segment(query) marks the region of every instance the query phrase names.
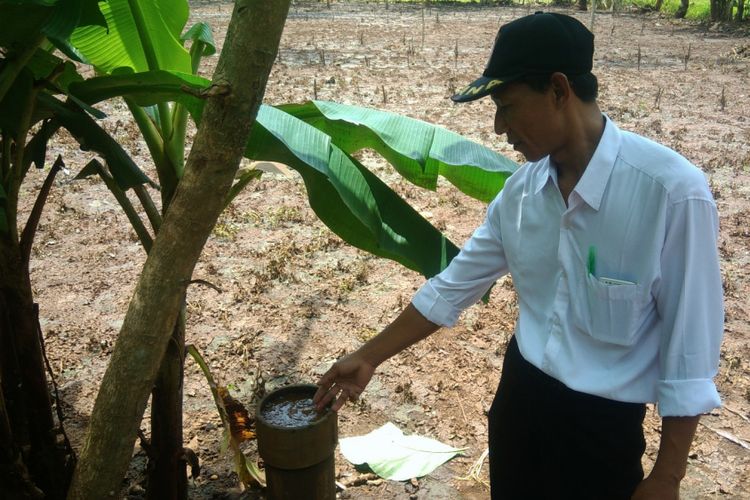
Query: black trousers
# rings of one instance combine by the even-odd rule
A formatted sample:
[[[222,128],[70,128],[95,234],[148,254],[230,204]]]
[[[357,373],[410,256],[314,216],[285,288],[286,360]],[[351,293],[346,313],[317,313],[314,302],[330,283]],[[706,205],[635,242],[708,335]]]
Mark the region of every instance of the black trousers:
[[[521,355],[514,337],[506,352],[500,383],[489,414],[489,450],[491,495],[493,500],[539,499],[604,500],[629,499],[644,476],[640,460],[646,448],[642,427],[646,405],[619,402],[574,391],[527,362]]]

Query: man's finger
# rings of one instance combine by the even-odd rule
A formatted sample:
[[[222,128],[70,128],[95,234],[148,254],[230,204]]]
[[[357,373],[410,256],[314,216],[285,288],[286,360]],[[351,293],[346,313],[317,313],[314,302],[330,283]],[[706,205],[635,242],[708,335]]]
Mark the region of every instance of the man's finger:
[[[319,401],[331,388],[334,383],[337,372],[333,366],[320,378],[316,385],[320,386],[313,397],[313,402],[317,405]]]
[[[326,390],[322,388],[317,391],[321,393],[321,395],[317,401],[314,399],[318,396],[317,392],[313,400],[317,410],[320,411],[333,400],[340,393],[340,388],[335,385],[330,388]]]
[[[318,405],[326,394],[328,393],[329,389],[329,388],[324,386],[319,383],[319,386],[314,396],[313,397],[313,404]]]
[[[333,404],[331,409],[334,411],[338,411],[340,408],[344,406],[347,401],[349,397],[349,393],[345,390],[341,392],[341,393]]]

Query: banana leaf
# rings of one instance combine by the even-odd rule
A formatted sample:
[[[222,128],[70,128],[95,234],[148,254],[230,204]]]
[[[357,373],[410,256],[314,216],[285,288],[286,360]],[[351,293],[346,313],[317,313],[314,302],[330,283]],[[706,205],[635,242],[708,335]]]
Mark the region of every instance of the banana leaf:
[[[469,196],[488,202],[492,200],[500,190],[508,176],[518,168],[516,163],[482,146],[446,129],[418,120],[383,111],[332,102],[312,101],[304,104],[293,104],[278,106],[281,110],[314,126],[333,138],[338,147],[350,154],[365,148],[371,148],[383,155],[404,177],[416,185],[433,190],[437,188],[437,176],[441,175]]]
[[[426,276],[431,276],[442,270],[458,252],[458,248],[375,175],[331,142],[331,138],[318,130],[273,107],[265,106],[260,109],[244,156],[254,160],[277,161],[288,165],[298,171],[305,182],[311,207],[325,224],[345,241],[372,254],[392,259]]]
[[[16,0],[10,1],[0,0],[0,46],[16,49],[21,49],[33,43],[40,33],[55,43],[66,41],[76,27],[88,25],[106,28],[106,22],[99,9],[97,0]]]
[[[190,57],[180,41],[180,36],[189,16],[188,3],[184,0],[161,0],[157,2],[150,0],[108,0],[99,4],[107,24],[106,28],[99,26],[85,26],[77,28],[70,37],[71,44],[101,73],[110,73],[117,68],[126,67],[138,72],[159,69],[172,70],[187,73],[191,71]]]
[[[160,70],[140,72],[133,72],[129,69],[122,69],[114,74],[91,78],[84,81],[71,83],[70,88],[70,93],[90,105],[116,97],[126,97],[131,99],[137,104],[145,108],[165,101],[178,102],[186,106],[191,115],[194,119],[199,120],[203,109],[203,100],[199,96],[201,92],[210,86],[210,80],[187,73]]]
[[[147,183],[156,186],[134,162],[127,152],[82,109],[72,102],[63,103],[50,95],[42,93],[39,97],[39,107],[46,112],[58,123],[68,130],[75,138],[80,145],[81,149],[95,151],[106,160],[115,181],[122,190]]]
[[[435,189],[439,175],[444,175],[454,184],[471,195],[483,200],[491,199],[516,167],[515,163],[482,146],[434,125],[386,112],[318,101],[311,103],[278,107],[261,106],[245,152],[246,157],[253,160],[277,161],[288,165],[300,173],[305,183],[311,207],[327,226],[348,243],[376,255],[392,259],[429,277],[442,270],[458,252],[458,248],[375,175],[350,154],[367,146],[382,154],[405,177],[418,185]],[[207,80],[174,72],[161,71],[101,77],[70,85],[71,93],[89,104],[118,95],[125,95],[144,107],[165,100],[183,102],[199,124],[203,103],[199,91],[211,84]],[[400,139],[405,135],[410,135],[408,140]]]
[[[404,435],[402,431],[391,422],[387,422],[385,425],[365,435],[345,438],[341,438],[339,442],[342,455],[349,461],[356,466],[368,465],[376,474],[386,479],[397,481],[404,481],[414,478],[422,477],[431,473],[442,464],[456,456],[462,454],[465,448],[455,448],[430,438],[417,435]]]
[[[181,40],[185,41],[190,40],[194,43],[199,42],[203,44],[202,56],[210,56],[216,54],[216,46],[210,26],[204,22],[199,22],[194,25],[186,32],[181,36]]]

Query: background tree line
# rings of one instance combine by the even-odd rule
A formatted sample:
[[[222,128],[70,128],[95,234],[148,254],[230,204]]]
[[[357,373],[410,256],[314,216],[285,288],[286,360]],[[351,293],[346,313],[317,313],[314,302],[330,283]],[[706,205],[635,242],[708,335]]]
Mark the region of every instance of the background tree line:
[[[695,14],[691,17],[706,18],[713,22],[746,22],[748,18],[745,12],[745,0],[681,0],[654,0],[652,4],[650,0],[586,0],[550,0],[546,2],[533,2],[526,0],[381,0],[387,9],[391,4],[423,4],[426,8],[435,5],[468,5],[475,4],[480,5],[525,6],[530,3],[535,7],[542,8],[546,5],[563,6],[574,6],[582,11],[587,11],[593,2],[597,9],[610,10],[621,10],[627,8],[634,8],[642,12],[663,12],[668,13],[676,18],[686,18],[690,12]],[[333,0],[316,0],[319,2],[325,2],[329,5]],[[356,2],[358,0],[339,0]]]

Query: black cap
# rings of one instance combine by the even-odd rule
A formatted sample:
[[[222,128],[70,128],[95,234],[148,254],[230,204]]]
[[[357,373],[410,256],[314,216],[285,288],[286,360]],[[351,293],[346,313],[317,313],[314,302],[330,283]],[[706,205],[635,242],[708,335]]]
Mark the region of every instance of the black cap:
[[[569,76],[576,76],[591,72],[594,48],[594,35],[581,23],[572,17],[562,14],[537,12],[537,13],[520,18],[502,26],[497,34],[491,56],[482,76],[452,96],[452,100],[458,102],[467,102],[486,96],[497,86],[528,75],[561,72]]]

